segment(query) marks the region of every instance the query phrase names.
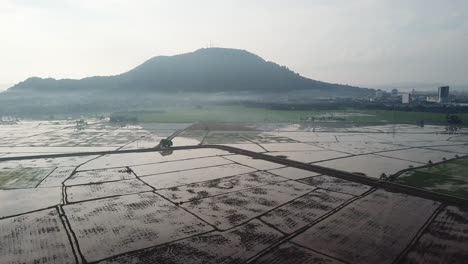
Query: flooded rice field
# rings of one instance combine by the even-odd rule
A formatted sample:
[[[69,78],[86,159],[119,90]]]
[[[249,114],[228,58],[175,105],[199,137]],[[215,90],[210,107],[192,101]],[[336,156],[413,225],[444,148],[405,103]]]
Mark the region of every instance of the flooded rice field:
[[[466,243],[468,243],[468,236],[467,232],[468,228],[468,210],[464,210],[454,207],[448,206],[439,212],[438,214],[428,227],[426,232],[425,232],[405,257],[404,262],[411,263],[423,262],[430,263],[457,263],[461,259],[468,259],[468,252],[466,249]],[[453,242],[455,241],[460,241],[461,243]]]
[[[156,124],[117,126],[101,120],[89,120],[84,128],[77,128],[75,121],[32,121],[0,126],[0,263],[318,263],[463,263],[467,260],[468,205],[439,197],[425,197],[419,193],[404,192],[377,184],[359,182],[344,178],[334,170],[377,181],[383,174],[389,177],[414,169],[435,171],[436,166],[468,154],[468,136],[447,134],[442,127],[432,126],[421,127],[406,125],[355,127],[308,127],[298,124],[240,124],[230,125]],[[158,146],[161,140],[172,135],[175,147],[196,146],[191,148],[141,150]],[[53,156],[60,153],[71,153],[66,157]],[[318,173],[320,168],[328,169],[329,173]],[[37,159],[24,156],[43,155]],[[123,153],[110,153],[106,151],[127,151]],[[234,147],[234,151],[219,146]]]
[[[325,254],[334,256],[338,259],[353,263],[391,263],[395,260],[387,256],[398,256],[418,233],[419,229],[438,207],[436,202],[378,190],[353,203],[310,228],[292,239],[292,242],[305,247],[309,247]]]
[[[407,169],[412,167],[423,166],[425,163],[416,162],[393,158],[383,156],[375,154],[367,154],[365,155],[358,155],[354,156],[315,163],[317,165],[336,169],[350,172],[374,178],[379,178],[383,175],[389,176],[395,174],[404,169]]]

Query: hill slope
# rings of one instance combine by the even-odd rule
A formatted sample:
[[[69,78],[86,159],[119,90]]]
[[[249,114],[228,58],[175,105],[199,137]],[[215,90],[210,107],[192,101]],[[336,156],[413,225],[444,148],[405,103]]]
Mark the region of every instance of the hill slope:
[[[264,60],[258,56],[243,50],[219,48],[211,48],[207,49],[200,49],[194,52],[172,56],[161,56],[155,57],[127,72],[116,76],[96,77],[91,77],[78,80],[66,79],[57,80],[49,78],[45,79],[34,77],[28,79],[10,88],[7,92],[20,91],[53,92],[53,93],[84,92],[90,93],[99,92],[127,93],[160,92],[238,92],[242,91],[255,92],[285,92],[307,90],[319,92],[323,96],[329,95],[334,96],[338,95],[347,96],[361,96],[371,93],[372,90],[317,81],[303,77],[285,67]]]

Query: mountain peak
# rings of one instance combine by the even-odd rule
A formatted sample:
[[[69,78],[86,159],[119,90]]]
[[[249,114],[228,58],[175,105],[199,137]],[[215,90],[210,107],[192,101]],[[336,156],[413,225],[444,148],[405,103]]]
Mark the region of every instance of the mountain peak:
[[[194,51],[193,53],[198,53],[213,54],[217,54],[236,55],[248,55],[257,57],[261,58],[260,57],[246,50],[240,49],[231,48],[215,47],[211,47],[207,48],[201,48]]]
[[[180,60],[184,59],[197,61],[201,59],[210,60],[226,60],[239,59],[263,62],[266,62],[262,58],[257,55],[242,49],[225,48],[217,47],[211,47],[209,48],[201,48],[196,50],[192,52],[184,53],[171,56],[159,55],[161,56],[156,56],[144,62],[141,66],[146,64],[151,63],[162,61],[175,60]]]

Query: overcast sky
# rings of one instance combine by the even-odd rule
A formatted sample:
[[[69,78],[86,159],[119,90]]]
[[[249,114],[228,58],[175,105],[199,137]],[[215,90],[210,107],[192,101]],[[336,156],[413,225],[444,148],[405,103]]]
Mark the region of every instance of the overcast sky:
[[[224,47],[244,49],[257,54],[265,59],[284,65],[306,77],[331,82],[368,86],[379,84],[416,82],[458,84],[468,84],[468,0],[242,0],[165,0],[0,0],[0,89],[32,76],[62,78],[80,78],[92,75],[110,75],[124,72],[156,55],[171,55],[192,51],[210,45]]]

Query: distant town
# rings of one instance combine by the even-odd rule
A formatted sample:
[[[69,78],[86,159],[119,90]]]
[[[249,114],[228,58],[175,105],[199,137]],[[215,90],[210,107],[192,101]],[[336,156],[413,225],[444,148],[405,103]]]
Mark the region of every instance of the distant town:
[[[434,104],[451,105],[455,105],[468,106],[468,96],[463,96],[457,95],[456,97],[450,94],[450,86],[442,86],[432,92],[424,91],[425,92],[417,91],[414,89],[410,92],[399,92],[398,89],[392,89],[390,93],[380,89],[376,90],[374,97],[370,98],[370,102],[390,103],[413,104]]]

